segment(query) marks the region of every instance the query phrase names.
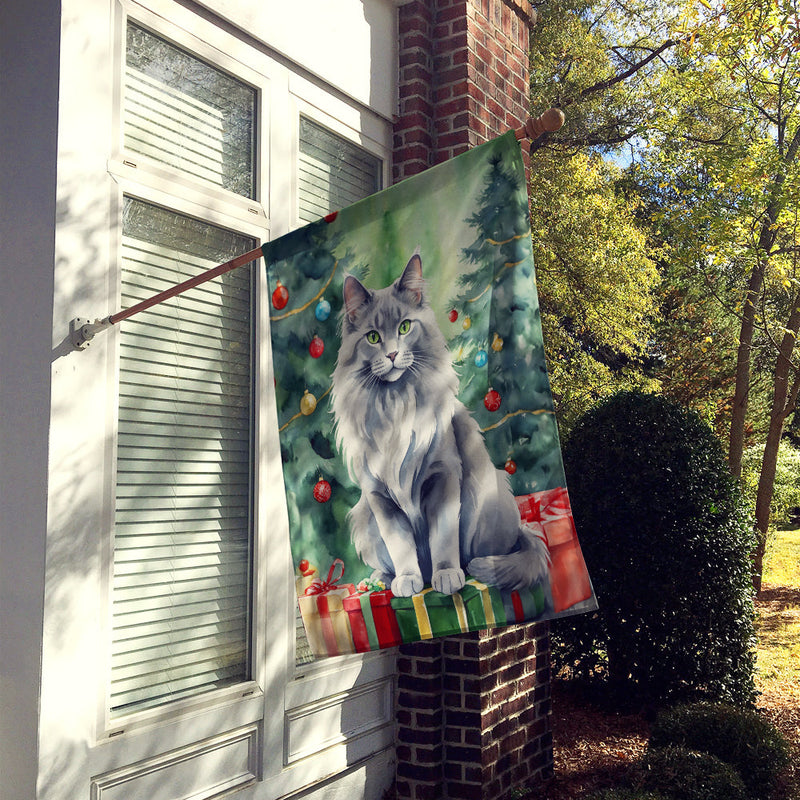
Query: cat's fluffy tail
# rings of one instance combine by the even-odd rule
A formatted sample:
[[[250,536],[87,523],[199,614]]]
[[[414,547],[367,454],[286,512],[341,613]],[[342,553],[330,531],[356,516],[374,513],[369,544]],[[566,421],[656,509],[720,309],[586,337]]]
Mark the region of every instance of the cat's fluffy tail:
[[[509,554],[473,558],[467,566],[468,573],[482,582],[506,590],[520,590],[540,582],[548,585],[549,579],[550,556],[541,526],[536,522],[520,524],[519,549]]]

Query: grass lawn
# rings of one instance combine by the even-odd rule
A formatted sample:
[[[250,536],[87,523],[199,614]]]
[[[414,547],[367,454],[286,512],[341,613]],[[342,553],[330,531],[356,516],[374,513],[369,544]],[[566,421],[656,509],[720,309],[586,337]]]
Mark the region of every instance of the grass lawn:
[[[766,554],[762,590],[757,600],[757,658],[758,670],[756,681],[760,694],[756,705],[781,731],[790,742],[795,761],[789,771],[781,800],[800,800],[800,704],[800,530],[782,530],[774,534],[769,542]]]
[[[796,698],[800,706],[800,530],[778,531],[773,536],[766,551],[763,585],[758,601],[759,611],[757,624],[758,642],[758,686],[765,695],[777,690]]]

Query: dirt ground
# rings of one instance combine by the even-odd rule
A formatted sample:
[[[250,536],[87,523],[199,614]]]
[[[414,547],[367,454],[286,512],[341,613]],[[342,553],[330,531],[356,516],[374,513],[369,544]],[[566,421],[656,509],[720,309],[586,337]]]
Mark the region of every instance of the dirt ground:
[[[617,714],[598,708],[567,683],[555,680],[552,685],[553,710],[552,723],[554,746],[554,778],[534,795],[541,800],[577,800],[588,792],[615,785],[622,779],[628,767],[642,755],[646,749],[649,733],[649,724],[644,714]],[[800,684],[793,681],[773,682],[767,688],[759,687],[762,692],[757,702],[758,709],[784,734],[792,749],[792,763],[778,788],[776,800],[800,800]],[[800,591],[787,597],[785,587],[776,593],[767,586],[757,602],[758,614],[767,614],[800,606]]]

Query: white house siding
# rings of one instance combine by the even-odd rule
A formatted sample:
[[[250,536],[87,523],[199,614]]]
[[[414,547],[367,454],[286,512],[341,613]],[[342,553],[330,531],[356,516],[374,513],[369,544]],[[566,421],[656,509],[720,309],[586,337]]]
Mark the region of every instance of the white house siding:
[[[269,800],[297,792],[310,797],[379,798],[393,776],[392,656],[377,654],[296,670],[290,644],[293,627],[287,541],[276,521],[281,480],[270,460],[267,423],[259,443],[259,538],[253,680],[193,703],[157,709],[120,721],[107,714],[110,538],[117,344],[115,331],[102,332],[83,352],[72,351],[68,324],[75,317],[101,318],[118,309],[119,202],[123,192],[156,197],[186,213],[205,207],[215,222],[257,239],[274,238],[297,224],[294,131],[300,112],[383,158],[387,169],[391,143],[390,118],[395,105],[395,9],[390,0],[208,1],[201,7],[164,0],[62,0],[12,0],[0,10],[2,46],[2,180],[0,422],[1,535],[0,570],[0,796],[5,800],[184,800],[225,796]],[[256,202],[217,211],[202,189],[173,190],[168,179],[142,181],[135,166],[122,160],[118,102],[122,73],[119,62],[125,13],[191,49],[196,45],[259,86],[268,172],[259,177],[270,190]],[[269,376],[266,354],[261,353],[262,382]]]
[[[0,6],[0,277],[2,284],[0,291],[0,796],[11,799],[34,797],[43,609],[47,484],[47,444],[50,410],[50,332],[52,328],[57,110],[60,21],[57,6],[47,0],[5,3]]]

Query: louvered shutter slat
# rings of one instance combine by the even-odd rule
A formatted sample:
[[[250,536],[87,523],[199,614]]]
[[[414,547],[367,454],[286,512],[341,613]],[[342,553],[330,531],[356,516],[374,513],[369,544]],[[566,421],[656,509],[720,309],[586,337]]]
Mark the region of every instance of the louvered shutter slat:
[[[250,269],[242,268],[205,291],[195,290],[141,313],[120,329],[120,390],[117,447],[111,686],[112,714],[146,708],[249,678],[249,625],[251,534],[251,430],[252,410]],[[195,252],[189,234],[176,237],[184,250],[171,246],[170,225],[197,231],[197,242],[228,241],[231,257],[252,248],[253,242],[179,217],[127,198],[122,253],[122,302],[126,306],[215,265],[218,252]]]
[[[300,118],[300,153],[298,165],[299,205],[299,217],[304,222],[312,222],[332,211],[341,209],[381,189],[380,160],[361,148],[335,135],[308,119]]]

